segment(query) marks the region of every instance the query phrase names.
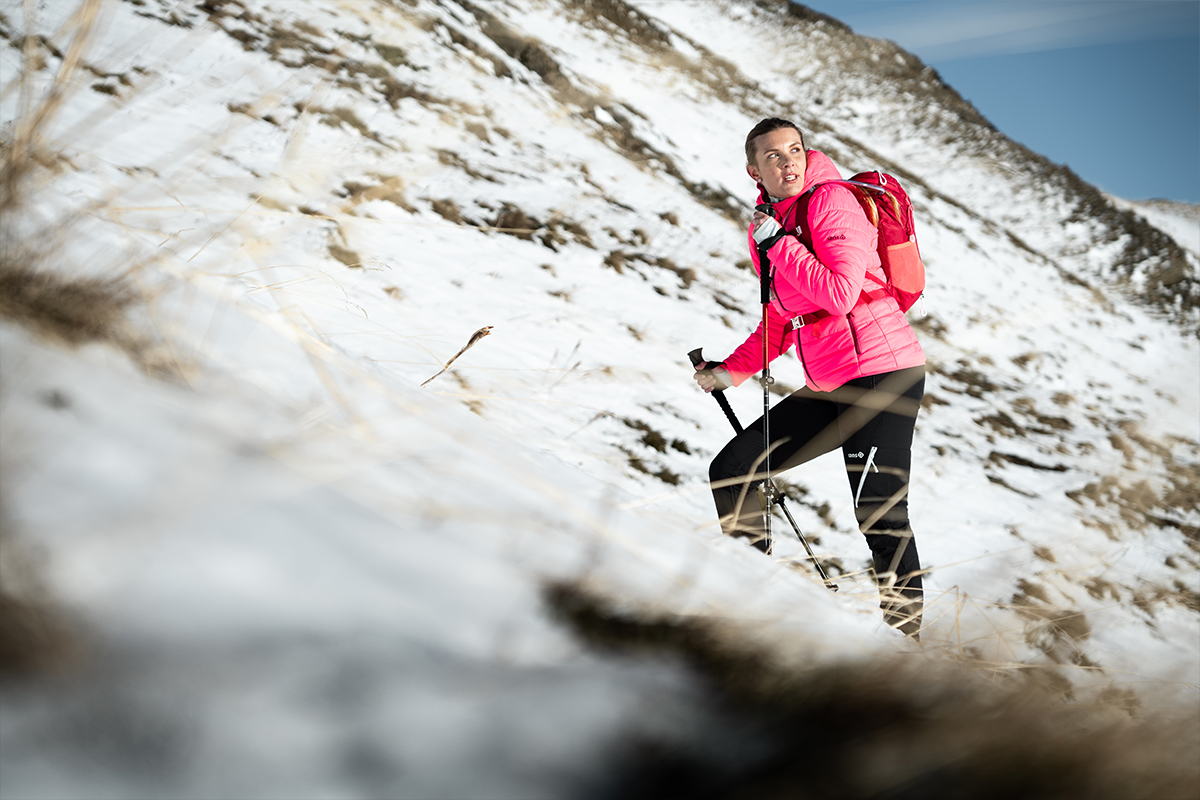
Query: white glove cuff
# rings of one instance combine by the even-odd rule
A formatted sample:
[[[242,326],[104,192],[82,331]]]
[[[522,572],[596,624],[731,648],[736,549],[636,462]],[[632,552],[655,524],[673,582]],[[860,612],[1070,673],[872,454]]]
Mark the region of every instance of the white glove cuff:
[[[732,388],[733,384],[732,376],[727,370],[722,367],[716,367],[711,370],[716,383],[716,390],[723,390]]]
[[[754,227],[753,237],[756,243],[760,244],[781,230],[779,223],[774,219],[768,217]]]

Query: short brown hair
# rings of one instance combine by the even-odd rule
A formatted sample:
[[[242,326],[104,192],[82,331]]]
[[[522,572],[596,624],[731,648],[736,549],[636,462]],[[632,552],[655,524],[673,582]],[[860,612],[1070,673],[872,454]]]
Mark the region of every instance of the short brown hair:
[[[746,157],[748,166],[757,166],[756,162],[757,152],[756,139],[762,135],[783,128],[793,128],[799,136],[802,145],[807,150],[802,131],[792,122],[778,118],[767,118],[762,120],[753,127],[747,136],[745,144]]]

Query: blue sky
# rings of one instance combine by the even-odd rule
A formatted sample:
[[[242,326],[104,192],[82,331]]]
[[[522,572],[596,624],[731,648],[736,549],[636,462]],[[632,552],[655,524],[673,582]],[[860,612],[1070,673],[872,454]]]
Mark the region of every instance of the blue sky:
[[[1200,203],[1200,0],[806,0],[803,4],[843,21],[860,34],[893,40],[928,63],[1005,134],[1056,162],[1068,164],[1081,178],[1115,195],[1131,199],[1163,198]]]

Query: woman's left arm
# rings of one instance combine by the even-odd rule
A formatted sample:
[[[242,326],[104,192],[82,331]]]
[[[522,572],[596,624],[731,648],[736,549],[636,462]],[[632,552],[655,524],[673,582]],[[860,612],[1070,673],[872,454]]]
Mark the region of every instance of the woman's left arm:
[[[776,280],[786,282],[792,290],[821,308],[835,314],[847,314],[855,305],[863,290],[867,270],[879,263],[876,248],[878,234],[867,218],[854,194],[846,187],[834,184],[817,190],[809,202],[809,220],[801,220],[800,225],[811,224],[813,247],[811,253],[796,237],[788,236],[780,239],[768,252],[776,272]]]

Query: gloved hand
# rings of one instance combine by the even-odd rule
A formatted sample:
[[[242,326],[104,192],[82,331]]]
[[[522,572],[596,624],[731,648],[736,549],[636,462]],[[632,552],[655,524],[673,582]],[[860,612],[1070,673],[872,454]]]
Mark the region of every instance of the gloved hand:
[[[782,229],[778,222],[773,218],[761,212],[755,212],[754,219],[753,238],[757,244],[762,244],[773,237],[778,238],[778,235],[782,234]]]
[[[723,366],[722,362],[704,362],[698,366],[697,370],[694,374],[694,379],[707,394],[713,391],[723,391],[732,387],[732,378],[730,374]]]

